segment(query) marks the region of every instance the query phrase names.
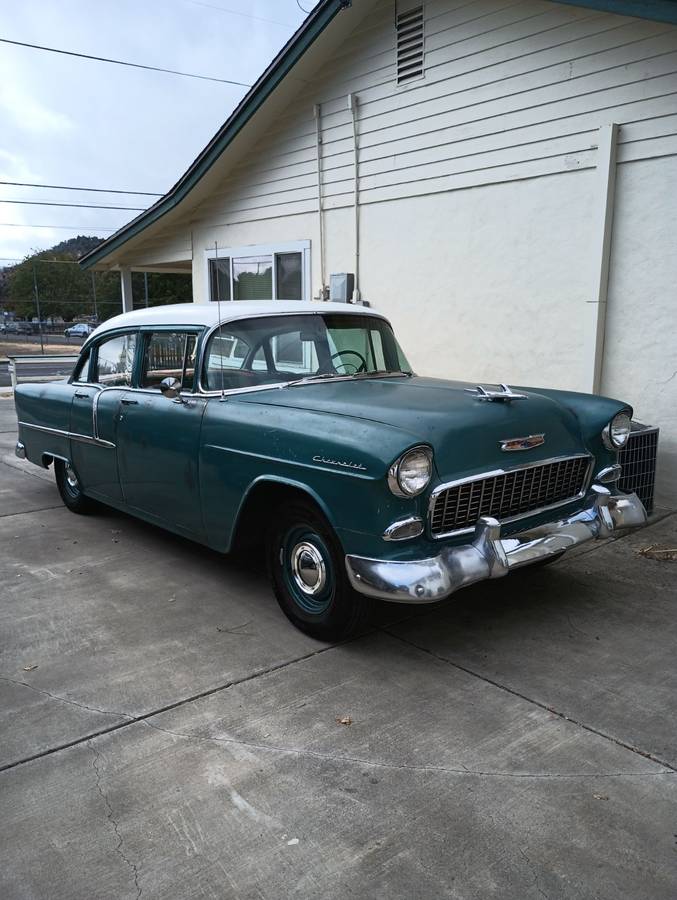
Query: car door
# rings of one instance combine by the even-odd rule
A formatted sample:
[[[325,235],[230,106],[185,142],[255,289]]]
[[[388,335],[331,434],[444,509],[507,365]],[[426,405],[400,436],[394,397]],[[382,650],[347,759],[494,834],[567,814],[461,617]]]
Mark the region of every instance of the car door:
[[[137,387],[122,394],[117,426],[117,449],[120,483],[126,505],[168,528],[199,539],[203,534],[198,473],[200,429],[206,401],[193,392],[195,376],[195,359],[199,330],[165,328],[142,332],[141,359]],[[175,399],[169,399],[160,392],[160,383],[167,377],[178,378],[182,384],[181,395]]]
[[[118,475],[118,463],[116,450],[118,418],[122,397],[131,385],[138,336],[136,332],[129,331],[107,336],[91,348],[89,359],[76,374],[70,417],[71,445],[71,461],[85,494],[118,504],[123,498]]]

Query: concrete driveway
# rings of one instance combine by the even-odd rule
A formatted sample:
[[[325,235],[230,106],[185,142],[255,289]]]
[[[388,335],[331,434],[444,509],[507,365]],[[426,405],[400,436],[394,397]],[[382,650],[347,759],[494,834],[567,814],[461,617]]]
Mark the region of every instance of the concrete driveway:
[[[258,562],[238,563],[111,511],[78,518],[62,508],[51,474],[16,460],[14,404],[0,399],[0,898],[22,898],[360,898],[586,898],[675,900],[677,884],[677,563],[646,559],[636,552],[651,542],[677,548],[677,515],[665,516],[645,531],[590,549],[549,568],[470,588],[437,609],[386,608],[372,632],[341,646],[322,645],[295,631],[278,610]]]

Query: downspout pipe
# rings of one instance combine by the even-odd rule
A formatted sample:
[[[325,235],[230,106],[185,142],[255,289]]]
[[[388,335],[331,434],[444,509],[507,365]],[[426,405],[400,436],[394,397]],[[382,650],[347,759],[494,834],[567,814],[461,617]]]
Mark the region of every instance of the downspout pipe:
[[[320,299],[327,299],[324,225],[322,187],[322,134],[321,105],[317,103],[314,107],[314,114],[316,125],[316,149],[317,171],[318,207],[319,227],[319,247],[321,278]]]
[[[354,228],[355,250],[355,277],[352,303],[358,303],[361,297],[359,288],[360,280],[360,225],[359,202],[359,154],[358,131],[358,102],[356,94],[352,93],[347,96],[352,120],[354,163]]]

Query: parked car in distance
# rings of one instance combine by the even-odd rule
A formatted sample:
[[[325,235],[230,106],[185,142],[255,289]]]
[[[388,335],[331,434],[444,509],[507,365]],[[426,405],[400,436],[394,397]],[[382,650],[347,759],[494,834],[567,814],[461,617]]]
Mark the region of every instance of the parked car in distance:
[[[3,324],[2,329],[2,333],[9,334],[30,334],[34,333],[34,327],[32,323],[24,321],[18,321],[14,320]]]
[[[87,337],[95,330],[94,326],[87,323],[77,323],[64,329],[64,335],[68,337]]]
[[[282,610],[299,628],[320,639],[339,640],[365,625],[374,598],[407,603],[433,603],[472,583],[500,577],[520,567],[552,562],[581,542],[607,537],[617,529],[645,524],[647,514],[637,496],[619,491],[617,454],[629,438],[631,410],[625,402],[573,392],[448,381],[414,374],[387,320],[375,311],[344,303],[229,302],[219,321],[217,304],[188,304],[139,310],[106,321],[86,340],[70,380],[43,385],[20,384],[14,393],[19,422],[17,455],[45,468],[54,463],[57,486],[65,505],[74,512],[87,513],[97,500],[224,552],[238,553],[245,546],[263,544],[274,591]]]

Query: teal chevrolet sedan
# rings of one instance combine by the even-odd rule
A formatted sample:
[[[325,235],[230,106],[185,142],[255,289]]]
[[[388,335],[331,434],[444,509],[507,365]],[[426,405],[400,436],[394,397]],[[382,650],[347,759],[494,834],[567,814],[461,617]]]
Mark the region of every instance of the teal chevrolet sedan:
[[[629,438],[632,411],[626,403],[582,393],[457,382],[415,375],[385,317],[357,304],[276,301],[223,304],[185,304],[135,311],[108,320],[88,337],[68,381],[19,385],[14,394],[20,427],[16,454],[44,468],[53,464],[58,488],[66,507],[76,513],[88,513],[102,502],[227,554],[255,545],[264,548],[273,589],[283,611],[298,628],[322,640],[339,640],[364,627],[375,599],[408,603],[433,603],[474,582],[505,576],[515,568],[552,562],[580,543],[644,524],[647,516],[638,496],[619,492],[617,454]]]

